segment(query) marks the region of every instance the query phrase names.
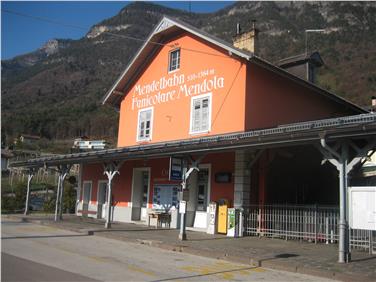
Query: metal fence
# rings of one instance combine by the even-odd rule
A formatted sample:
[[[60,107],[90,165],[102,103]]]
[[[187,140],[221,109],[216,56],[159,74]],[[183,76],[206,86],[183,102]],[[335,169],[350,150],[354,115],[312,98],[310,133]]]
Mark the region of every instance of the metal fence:
[[[321,242],[326,244],[337,243],[339,238],[338,228],[339,216],[339,207],[318,206],[316,205],[311,206],[289,205],[267,205],[261,206],[255,205],[245,208],[243,213],[244,235],[249,236],[263,236],[288,240],[303,240],[317,243]],[[349,233],[350,245],[353,248],[365,249],[372,253],[376,251],[376,232],[365,230],[350,229]]]

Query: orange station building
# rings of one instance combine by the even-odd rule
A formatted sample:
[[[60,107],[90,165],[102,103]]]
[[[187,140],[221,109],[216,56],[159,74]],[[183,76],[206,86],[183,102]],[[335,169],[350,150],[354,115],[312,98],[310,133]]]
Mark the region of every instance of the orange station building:
[[[88,216],[106,220],[106,228],[111,227],[111,221],[150,223],[152,215],[155,224],[167,218],[170,227],[176,228],[180,226],[179,218],[186,220],[186,225],[196,229],[213,231],[212,202],[224,203],[243,211],[243,223],[238,223],[245,228],[239,235],[260,235],[305,240],[339,243],[339,262],[350,261],[350,245],[371,247],[372,232],[348,228],[349,216],[346,198],[351,175],[356,173],[364,160],[376,151],[376,116],[314,84],[315,68],[323,63],[317,52],[284,59],[276,66],[256,56],[258,46],[257,31],[254,26],[250,31],[236,34],[232,45],[180,21],[164,17],[104,98],[103,104],[111,105],[120,112],[117,148],[43,157],[10,164],[14,167],[28,168],[28,185],[25,209],[25,216],[29,211],[30,184],[34,174],[40,168],[53,168],[59,176],[56,198],[55,221],[62,219],[64,181],[73,164],[80,164],[76,210],[77,216]],[[182,222],[179,238],[184,239],[184,222]],[[182,189],[185,201],[180,202],[179,194]],[[186,216],[178,216],[184,210]],[[227,226],[233,225],[231,219]]]
[[[164,17],[104,98],[103,103],[117,108],[120,112],[117,148],[131,148],[154,144],[162,146],[171,142],[190,142],[213,136],[223,136],[270,128],[277,128],[282,125],[360,114],[366,112],[357,106],[317,86],[259,58],[251,50],[256,47],[257,29],[237,36],[235,45],[249,50],[239,49],[185,23]],[[148,213],[154,210],[168,210],[172,215],[171,227],[178,227],[178,194],[182,180],[170,180],[170,157],[179,157],[190,162],[197,161],[199,170],[193,172],[188,180],[189,198],[187,205],[187,227],[208,228],[208,206],[210,202],[226,199],[230,206],[245,208],[251,205],[276,204],[280,203],[301,204],[320,203],[338,205],[337,180],[334,169],[328,172],[321,167],[321,155],[312,145],[294,146],[285,149],[266,147],[258,150],[234,148],[218,152],[210,150],[197,152],[193,149],[188,153],[157,157],[150,155],[133,160],[125,160],[112,182],[112,220],[126,222],[147,221]],[[99,162],[81,165],[78,216],[84,211],[93,217],[105,218],[107,177],[103,173],[103,165]],[[324,198],[319,194],[330,189],[329,197]]]

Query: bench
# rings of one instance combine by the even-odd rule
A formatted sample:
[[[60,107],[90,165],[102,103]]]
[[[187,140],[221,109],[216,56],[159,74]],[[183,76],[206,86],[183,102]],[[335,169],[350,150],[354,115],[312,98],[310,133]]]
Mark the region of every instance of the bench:
[[[157,223],[156,228],[162,228],[163,223],[164,224],[166,228],[170,228],[171,218],[171,214],[164,212],[152,212],[148,213],[148,227],[150,227],[150,220],[151,218],[155,218],[157,219]]]

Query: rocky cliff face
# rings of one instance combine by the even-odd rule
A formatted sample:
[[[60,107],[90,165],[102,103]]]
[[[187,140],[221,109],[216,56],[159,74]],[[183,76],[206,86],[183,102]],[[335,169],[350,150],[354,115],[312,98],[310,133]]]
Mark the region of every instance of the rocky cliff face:
[[[309,35],[309,49],[319,49],[325,63],[318,75],[318,84],[358,104],[368,104],[369,98],[376,93],[376,41],[376,2],[252,2],[239,2],[213,14],[195,14],[167,8],[150,3],[137,2],[129,4],[116,15],[93,26],[84,37],[78,40],[52,39],[37,51],[2,62],[2,126],[8,135],[15,135],[19,133],[31,133],[55,139],[69,138],[81,134],[115,139],[117,128],[117,114],[113,110],[100,105],[100,100],[133,56],[143,41],[135,40],[116,35],[123,35],[138,39],[145,39],[163,15],[167,15],[178,18],[225,40],[231,42],[238,21],[245,30],[249,26],[252,19],[256,19],[260,34],[260,56],[272,62],[304,52],[305,46],[305,29],[319,28],[324,29],[324,33]]]

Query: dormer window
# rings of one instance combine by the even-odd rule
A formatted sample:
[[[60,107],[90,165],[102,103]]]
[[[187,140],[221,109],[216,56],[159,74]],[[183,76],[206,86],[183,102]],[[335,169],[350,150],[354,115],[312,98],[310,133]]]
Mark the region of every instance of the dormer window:
[[[171,72],[179,69],[180,67],[180,49],[176,49],[172,51],[170,51],[169,56],[169,66],[168,71]]]

